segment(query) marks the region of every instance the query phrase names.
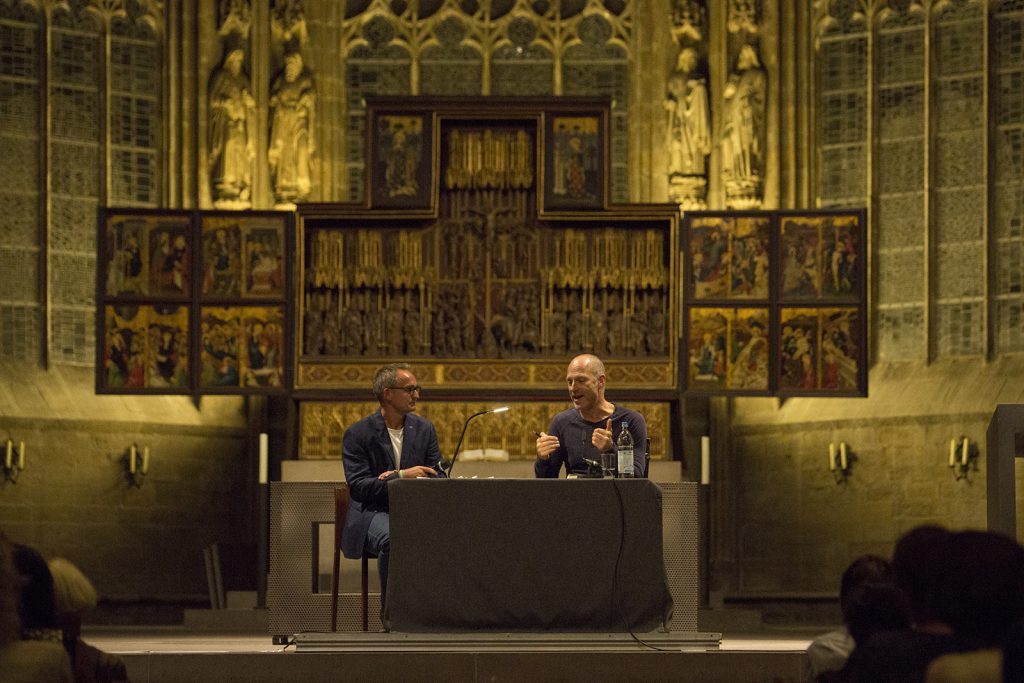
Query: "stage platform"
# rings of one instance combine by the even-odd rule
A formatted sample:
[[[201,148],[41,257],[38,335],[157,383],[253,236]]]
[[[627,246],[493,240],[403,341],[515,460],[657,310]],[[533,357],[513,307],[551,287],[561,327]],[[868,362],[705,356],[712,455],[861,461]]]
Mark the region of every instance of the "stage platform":
[[[801,680],[807,644],[820,630],[773,629],[750,634],[692,634],[640,634],[645,646],[626,634],[417,634],[379,633],[297,634],[294,643],[276,646],[269,634],[202,632],[175,627],[87,628],[83,638],[97,647],[124,657],[132,683],[193,683],[299,681],[313,683],[332,681],[475,681],[527,683],[533,681],[608,681],[759,682],[796,683]]]

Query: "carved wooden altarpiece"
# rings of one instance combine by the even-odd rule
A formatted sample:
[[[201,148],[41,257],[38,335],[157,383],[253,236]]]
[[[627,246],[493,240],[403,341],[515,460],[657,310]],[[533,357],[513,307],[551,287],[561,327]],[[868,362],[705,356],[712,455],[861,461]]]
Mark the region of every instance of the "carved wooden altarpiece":
[[[362,204],[298,206],[299,283],[295,392],[299,402],[299,458],[337,458],[344,428],[373,410],[368,394],[374,372],[381,364],[399,359],[411,362],[429,397],[420,411],[436,424],[443,450],[450,453],[464,417],[499,402],[510,402],[512,411],[499,421],[482,421],[467,433],[466,450],[515,459],[534,458],[534,433],[568,405],[563,386],[567,362],[576,353],[593,352],[605,360],[615,400],[626,400],[646,416],[654,460],[672,456],[676,427],[672,400],[678,383],[679,300],[677,283],[678,209],[675,205],[608,205],[608,100],[558,98],[383,98],[367,102],[365,196]]]
[[[376,367],[395,359],[408,359],[431,389],[455,391],[468,397],[492,391],[504,397],[562,390],[566,363],[576,353],[593,352],[604,359],[616,390],[657,391],[663,398],[678,387],[679,302],[677,289],[678,209],[673,205],[608,205],[608,100],[560,98],[382,98],[368,102],[367,129],[366,200],[361,204],[299,205],[297,220],[301,293],[297,320],[296,392],[314,397],[327,391],[368,390]]]

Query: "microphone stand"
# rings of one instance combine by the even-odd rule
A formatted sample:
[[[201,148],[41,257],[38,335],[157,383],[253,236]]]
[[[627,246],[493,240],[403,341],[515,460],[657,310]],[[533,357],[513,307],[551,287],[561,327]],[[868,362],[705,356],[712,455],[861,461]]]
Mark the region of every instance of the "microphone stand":
[[[478,412],[469,416],[465,421],[455,448],[452,459],[447,469],[446,476],[450,479],[452,470],[455,464],[466,432],[470,421],[479,416],[490,413],[504,412],[508,410],[507,406],[490,409]]]

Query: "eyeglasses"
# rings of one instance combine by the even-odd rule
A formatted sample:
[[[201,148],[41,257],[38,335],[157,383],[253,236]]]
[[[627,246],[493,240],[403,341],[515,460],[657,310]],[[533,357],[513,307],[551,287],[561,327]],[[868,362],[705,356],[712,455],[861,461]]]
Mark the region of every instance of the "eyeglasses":
[[[422,386],[418,385],[409,385],[405,386],[394,386],[389,388],[404,391],[410,395],[414,393],[422,391]]]

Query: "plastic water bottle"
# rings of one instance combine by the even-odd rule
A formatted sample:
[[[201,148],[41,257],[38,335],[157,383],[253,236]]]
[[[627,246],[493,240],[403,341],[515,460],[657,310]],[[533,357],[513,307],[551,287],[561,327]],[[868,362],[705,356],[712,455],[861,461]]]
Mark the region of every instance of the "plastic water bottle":
[[[621,430],[616,443],[617,457],[617,466],[618,476],[628,478],[634,476],[634,446],[632,436],[628,429],[628,421],[622,421]]]

